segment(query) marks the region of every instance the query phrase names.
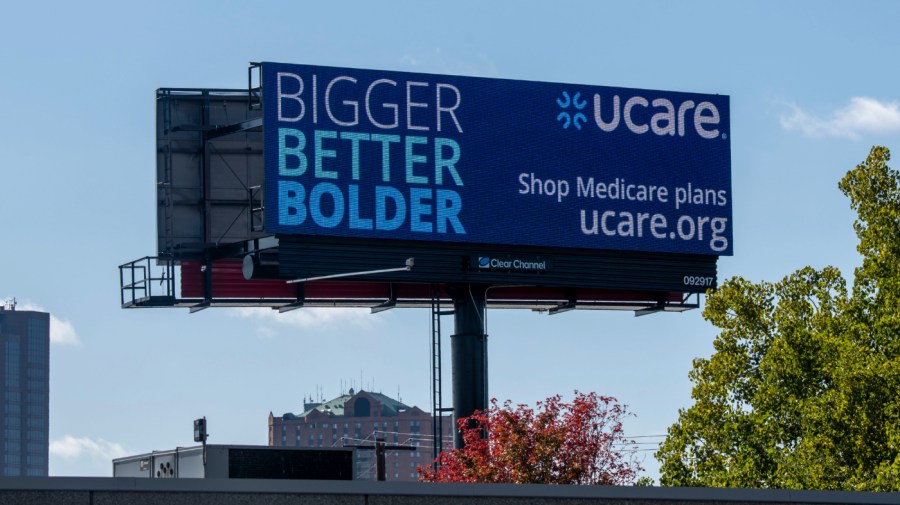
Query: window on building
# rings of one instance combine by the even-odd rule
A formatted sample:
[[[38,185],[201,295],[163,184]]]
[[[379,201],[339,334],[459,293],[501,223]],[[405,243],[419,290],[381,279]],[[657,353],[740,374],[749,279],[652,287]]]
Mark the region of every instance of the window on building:
[[[370,417],[371,413],[371,404],[367,398],[360,397],[355,400],[354,405],[354,417]]]
[[[48,402],[47,398],[47,394],[42,392],[31,392],[27,394],[28,402],[41,405],[43,409]]]
[[[20,373],[19,363],[20,359],[20,354],[19,342],[10,340],[6,342],[6,360],[5,367],[6,371],[5,376],[5,380],[7,387],[13,387],[18,388],[20,385],[19,377]]]
[[[27,428],[32,431],[43,433],[44,428],[47,424],[47,417],[42,415],[40,416],[31,416],[27,418]]]
[[[26,410],[29,417],[43,417],[47,411],[47,407],[45,405],[29,403],[26,407]]]
[[[43,319],[31,318],[28,322],[28,330],[29,334],[28,343],[28,363],[46,363],[48,354],[48,334],[47,321]]]

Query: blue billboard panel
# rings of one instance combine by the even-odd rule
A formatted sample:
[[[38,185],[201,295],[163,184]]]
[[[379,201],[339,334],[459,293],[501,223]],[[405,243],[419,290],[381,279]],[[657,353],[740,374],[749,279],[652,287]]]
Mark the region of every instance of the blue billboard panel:
[[[732,255],[729,97],[718,95],[272,63],[262,64],[265,176],[265,226],[268,233],[469,243],[725,255]]]

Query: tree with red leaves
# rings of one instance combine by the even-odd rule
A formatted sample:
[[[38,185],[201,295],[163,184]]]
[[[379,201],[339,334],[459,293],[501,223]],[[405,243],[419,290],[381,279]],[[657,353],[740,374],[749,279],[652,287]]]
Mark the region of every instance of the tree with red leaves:
[[[565,404],[559,394],[537,403],[536,410],[524,405],[513,406],[510,400],[499,406],[496,399],[491,400],[491,407],[485,412],[476,411],[472,416],[458,420],[458,427],[463,436],[465,447],[442,452],[437,470],[418,467],[421,482],[461,482],[618,485],[632,484],[643,469],[634,458],[636,443],[624,436],[622,420],[631,414],[613,398],[592,393],[586,394],[576,391],[574,401]]]

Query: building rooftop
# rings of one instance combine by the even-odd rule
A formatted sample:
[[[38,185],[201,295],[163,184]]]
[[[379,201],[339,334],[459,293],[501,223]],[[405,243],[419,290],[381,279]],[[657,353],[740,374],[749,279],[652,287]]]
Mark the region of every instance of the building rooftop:
[[[381,404],[381,416],[388,417],[392,417],[409,410],[413,408],[399,401],[381,393],[368,392],[363,390],[357,391],[350,389],[348,393],[321,403],[314,403],[304,402],[304,410],[301,414],[285,413],[283,419],[300,418],[304,418],[315,412],[326,415],[330,417],[345,417],[345,405],[352,404],[356,398],[363,396],[368,397]]]

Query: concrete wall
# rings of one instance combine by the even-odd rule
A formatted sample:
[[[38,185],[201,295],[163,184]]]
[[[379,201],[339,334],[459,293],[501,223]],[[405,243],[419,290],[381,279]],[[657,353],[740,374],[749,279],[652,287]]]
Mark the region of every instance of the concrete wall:
[[[177,505],[478,505],[719,505],[813,504],[900,505],[900,493],[875,493],[731,489],[619,487],[404,483],[192,479],[83,478],[70,477],[31,478],[0,478],[0,504],[30,505],[35,504],[72,505],[144,505],[154,504]]]

